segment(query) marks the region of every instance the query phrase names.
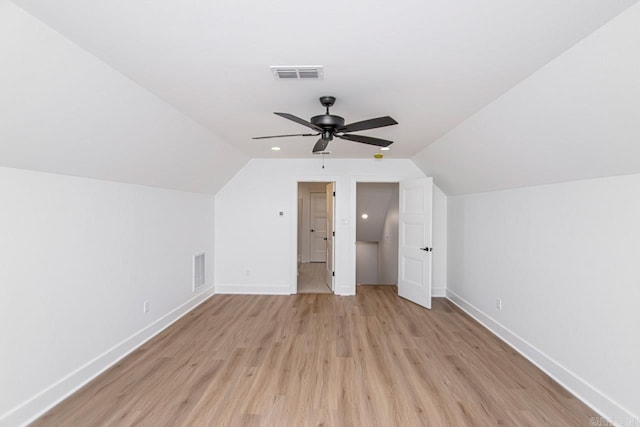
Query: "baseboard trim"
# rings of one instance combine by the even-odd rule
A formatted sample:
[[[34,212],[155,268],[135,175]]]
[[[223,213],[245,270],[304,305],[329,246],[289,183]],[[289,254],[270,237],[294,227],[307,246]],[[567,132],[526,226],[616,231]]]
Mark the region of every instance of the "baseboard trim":
[[[106,370],[122,359],[212,296],[214,290],[211,285],[189,300],[92,360],[66,376],[0,417],[0,426],[23,426],[29,424],[92,380]]]
[[[447,296],[446,291],[447,293],[447,289],[445,288],[432,288],[432,297],[445,297]]]
[[[451,290],[446,289],[446,297],[457,306],[481,324],[499,338],[539,368],[583,402],[615,425],[633,425],[640,424],[640,418],[630,412],[600,391],[513,332]]]
[[[289,285],[277,284],[279,285],[240,285],[223,284],[219,285],[215,285],[215,294],[241,294],[264,295],[291,295],[291,289]]]

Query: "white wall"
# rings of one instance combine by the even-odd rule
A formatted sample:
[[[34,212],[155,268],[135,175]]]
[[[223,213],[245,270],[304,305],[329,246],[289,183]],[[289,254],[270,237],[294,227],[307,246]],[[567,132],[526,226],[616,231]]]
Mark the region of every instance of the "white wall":
[[[640,264],[639,260],[640,224],[640,174],[454,197],[450,197],[448,206],[449,262],[448,295],[522,351],[580,397],[622,425],[631,425],[631,417],[640,415],[640,332]],[[496,298],[502,298],[503,310],[496,309]]]
[[[13,169],[0,168],[0,385],[0,425],[17,425],[26,421],[79,386],[209,295],[212,283],[214,196]],[[205,251],[207,257],[205,293],[192,294],[192,255]],[[143,313],[143,300],[150,301],[150,312]]]
[[[296,276],[297,216],[297,181],[336,181],[336,294],[355,294],[355,198],[352,193],[356,179],[379,181],[422,177],[423,175],[411,161],[387,159],[383,160],[333,159],[325,160],[326,168],[322,170],[320,159],[267,160],[263,159],[252,159],[216,196],[216,292],[295,293]],[[276,215],[282,208],[286,213],[284,217]]]
[[[5,0],[0,0],[0,140],[0,166],[36,170],[190,191],[215,193],[247,161],[247,157],[200,125],[13,4]]]
[[[379,246],[378,242],[370,242],[356,241],[356,283],[371,285],[379,284],[378,272],[379,268],[378,261],[378,254]]]

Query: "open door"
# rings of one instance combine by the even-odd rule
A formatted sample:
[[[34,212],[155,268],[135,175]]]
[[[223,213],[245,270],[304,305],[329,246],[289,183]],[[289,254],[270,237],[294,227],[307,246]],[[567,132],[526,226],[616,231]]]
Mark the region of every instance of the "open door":
[[[335,292],[334,283],[334,234],[335,228],[334,219],[335,183],[331,182],[326,184],[326,219],[327,223],[326,230],[326,261],[325,282],[332,292]]]
[[[431,300],[432,228],[432,177],[400,182],[399,221],[398,295],[415,303],[430,309],[431,305]]]

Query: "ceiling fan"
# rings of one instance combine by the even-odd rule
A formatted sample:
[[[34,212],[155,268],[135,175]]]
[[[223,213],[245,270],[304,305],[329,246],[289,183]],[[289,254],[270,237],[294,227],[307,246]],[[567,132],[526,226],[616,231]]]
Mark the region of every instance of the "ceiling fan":
[[[300,118],[291,114],[276,112],[274,114],[290,120],[312,129],[318,133],[308,133],[254,137],[251,139],[261,139],[300,136],[321,136],[313,148],[313,153],[323,152],[329,143],[335,137],[342,139],[377,146],[382,147],[386,147],[394,143],[392,141],[361,135],[354,135],[350,132],[360,131],[399,124],[393,118],[386,116],[376,118],[352,123],[345,125],[345,119],[339,116],[330,114],[328,108],[334,105],[336,98],[332,96],[324,96],[319,98],[321,103],[326,109],[326,114],[314,116],[308,121]]]

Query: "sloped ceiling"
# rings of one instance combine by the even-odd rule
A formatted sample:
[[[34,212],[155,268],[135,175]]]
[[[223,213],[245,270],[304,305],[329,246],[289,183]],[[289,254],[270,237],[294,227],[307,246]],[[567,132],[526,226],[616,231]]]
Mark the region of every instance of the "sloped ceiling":
[[[197,192],[215,193],[246,163],[247,157],[205,128],[61,36],[13,4],[0,0],[0,166],[19,168]]]
[[[617,17],[448,133],[414,157],[413,161],[449,195],[489,191],[596,177],[640,173],[640,50],[637,43],[640,38],[640,5],[636,5]]]
[[[397,141],[385,157],[412,158],[425,172],[435,174],[446,190],[453,193],[488,190],[492,185],[467,185],[474,177],[451,167],[468,168],[464,162],[453,159],[459,150],[462,160],[470,157],[459,145],[444,143],[454,128],[637,1],[633,0],[554,0],[488,1],[404,0],[392,3],[375,0],[304,2],[281,0],[272,2],[195,0],[142,2],[118,0],[108,2],[15,0],[16,4],[77,45],[202,126],[219,147],[204,156],[184,157],[186,167],[192,159],[204,171],[209,164],[202,160],[217,156],[224,172],[229,151],[233,171],[248,157],[309,158],[314,140],[301,138],[255,141],[250,136],[302,132],[305,128],[273,115],[273,111],[290,112],[306,119],[323,111],[316,98],[329,94],[339,98],[332,112],[344,116],[348,122],[389,114],[401,125],[362,133]],[[325,65],[325,79],[318,81],[277,81],[271,75],[268,65]],[[370,158],[377,148],[338,140],[329,146],[334,158]],[[138,139],[139,151],[171,159],[180,147],[158,149],[152,138]],[[213,172],[194,175],[182,170],[166,180],[173,182],[184,172],[191,180],[218,180]],[[161,168],[161,164],[145,163],[132,157],[129,168]],[[25,143],[37,157],[40,146],[27,139]],[[269,149],[275,142],[283,149],[275,154]],[[499,161],[510,165],[511,156],[506,154]],[[479,174],[488,172],[478,159]],[[436,140],[439,148],[428,150]],[[98,146],[111,142],[95,141]]]
[[[357,185],[356,210],[356,240],[361,241],[374,242],[383,241],[384,237],[383,232],[386,218],[391,207],[395,206],[397,212],[398,189],[399,187],[397,183],[382,183],[360,182]],[[365,219],[361,218],[365,212],[369,216]]]

